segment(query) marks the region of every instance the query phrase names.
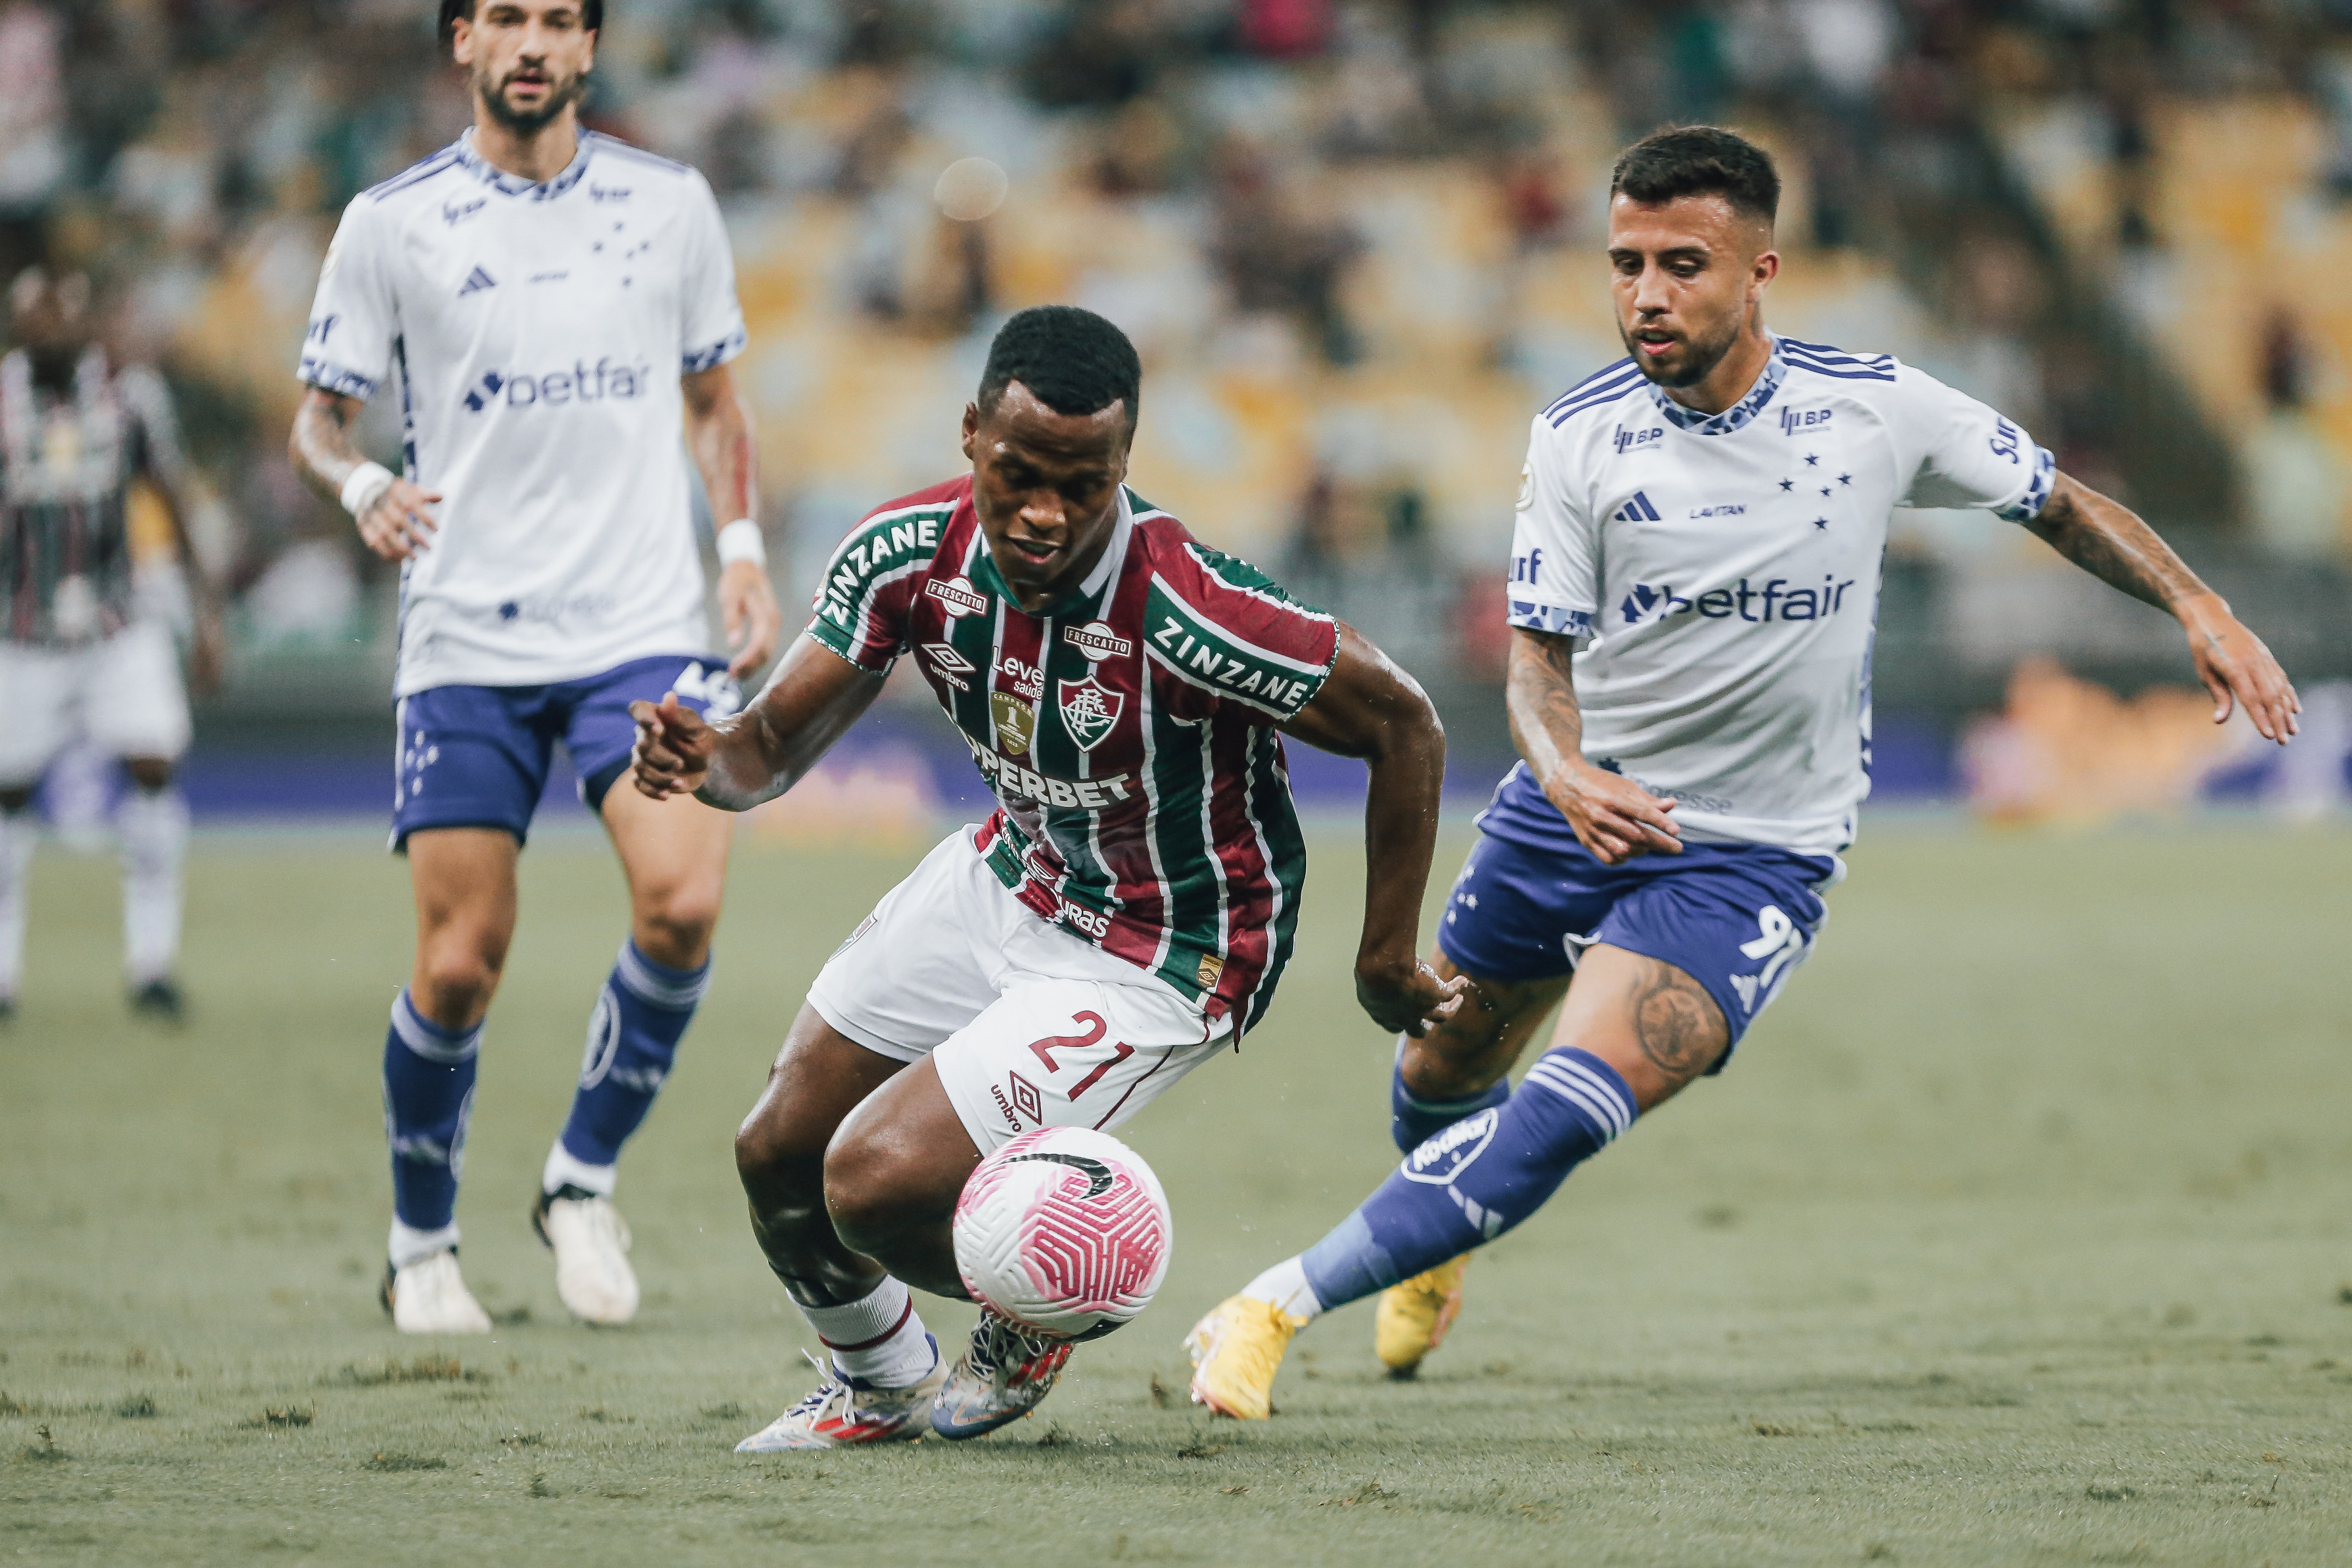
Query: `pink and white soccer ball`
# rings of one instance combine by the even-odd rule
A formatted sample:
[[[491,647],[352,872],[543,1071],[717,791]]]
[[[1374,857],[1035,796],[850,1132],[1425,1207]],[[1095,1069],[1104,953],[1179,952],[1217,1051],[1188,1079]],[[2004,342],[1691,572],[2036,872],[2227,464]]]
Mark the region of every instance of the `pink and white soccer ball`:
[[[978,1164],[961,1193],[951,1227],[959,1272],[972,1296],[1002,1315],[1053,1336],[1073,1340],[1100,1337],[1132,1320],[1145,1309],[1164,1279],[1172,1247],[1172,1216],[1155,1173],[1130,1148],[1106,1133],[1080,1128],[1041,1128],[1012,1140]]]

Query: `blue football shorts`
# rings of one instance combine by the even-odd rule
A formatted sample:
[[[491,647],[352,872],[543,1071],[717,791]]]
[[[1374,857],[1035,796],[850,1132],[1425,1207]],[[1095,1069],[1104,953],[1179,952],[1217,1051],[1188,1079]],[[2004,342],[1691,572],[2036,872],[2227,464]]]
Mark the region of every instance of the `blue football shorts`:
[[[410,834],[434,828],[480,827],[505,829],[522,844],[547,784],[555,743],[563,743],[578,777],[581,798],[594,812],[630,763],[636,731],[627,706],[638,699],[656,701],[674,689],[682,704],[715,720],[740,708],[740,690],[721,659],[661,656],[633,660],[591,677],[551,684],[510,687],[443,686],[415,692],[398,702],[392,849],[402,851]]]
[[[1460,972],[1486,981],[1522,982],[1567,974],[1585,947],[1603,942],[1673,964],[1703,985],[1723,1011],[1733,1048],[1811,952],[1827,915],[1822,893],[1843,876],[1843,865],[1834,856],[1801,854],[1771,846],[1690,842],[1679,855],[1652,853],[1611,868],[1563,833],[1564,842],[1535,845],[1486,834],[1475,844],[1455,883],[1439,925],[1439,946]],[[1728,1047],[1710,1071],[1720,1071],[1731,1054]]]

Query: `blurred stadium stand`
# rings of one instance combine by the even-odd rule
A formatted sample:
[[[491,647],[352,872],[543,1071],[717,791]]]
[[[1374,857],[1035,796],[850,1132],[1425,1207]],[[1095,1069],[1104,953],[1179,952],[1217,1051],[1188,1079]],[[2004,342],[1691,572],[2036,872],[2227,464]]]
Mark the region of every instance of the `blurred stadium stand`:
[[[1440,696],[1471,788],[1508,753],[1498,700],[1500,576],[1528,419],[1549,395],[1618,355],[1597,245],[1609,161],[1621,142],[1670,121],[1735,122],[1777,148],[1790,181],[1771,320],[1797,336],[1895,353],[2019,416],[2071,469],[2149,514],[2308,683],[2352,678],[2344,481],[2352,449],[2352,0],[1595,0],[1544,5],[1432,0],[613,0],[590,121],[706,170],[728,207],[752,343],[738,370],[757,411],[781,589],[796,595],[856,514],[958,468],[956,424],[993,327],[1011,309],[1057,299],[1104,310],[1136,337],[1149,372],[1134,483],[1210,540],[1251,556],[1382,641]],[[227,689],[204,710],[189,787],[198,808],[378,810],[394,584],[285,462],[294,361],[320,260],[342,203],[452,138],[469,112],[421,0],[6,0],[0,4],[0,263],[47,253],[89,266],[109,289],[121,347],[163,364],[237,546],[237,641]],[[2126,694],[2188,677],[2175,629],[1985,514],[1916,514],[1897,525],[1876,662],[1881,788],[1948,795],[2006,752],[1969,723],[2011,702],[2021,658],[2042,655]],[[961,156],[992,158],[1012,176],[1003,208],[971,225],[940,216],[932,182]],[[869,738],[884,758],[938,740],[909,710]],[[970,782],[942,767],[930,786],[953,802]],[[379,407],[372,444],[397,446]]]

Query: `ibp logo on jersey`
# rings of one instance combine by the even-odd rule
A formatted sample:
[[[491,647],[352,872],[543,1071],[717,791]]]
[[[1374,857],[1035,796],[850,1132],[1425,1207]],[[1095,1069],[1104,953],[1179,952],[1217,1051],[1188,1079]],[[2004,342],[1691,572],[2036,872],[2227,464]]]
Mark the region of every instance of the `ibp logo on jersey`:
[[[1780,423],[1784,435],[1792,436],[1800,432],[1809,432],[1820,429],[1831,423],[1834,409],[1822,407],[1811,408],[1784,408],[1780,415]]]
[[[611,399],[632,400],[646,395],[652,386],[650,366],[615,365],[605,356],[592,369],[580,362],[570,371],[555,371],[541,374],[487,372],[463,395],[462,403],[469,412],[480,413],[499,403],[510,409],[594,403]]]
[[[1649,447],[1662,441],[1664,432],[1664,426],[1655,426],[1635,431],[1621,426],[1614,430],[1613,442],[1616,450],[1620,455],[1631,449]]]

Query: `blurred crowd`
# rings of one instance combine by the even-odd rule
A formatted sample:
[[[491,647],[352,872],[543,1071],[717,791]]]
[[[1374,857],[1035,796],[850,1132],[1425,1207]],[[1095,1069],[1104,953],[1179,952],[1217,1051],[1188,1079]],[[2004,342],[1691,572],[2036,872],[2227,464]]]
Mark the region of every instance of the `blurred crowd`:
[[[1622,142],[1674,121],[1736,123],[1776,147],[1790,180],[1774,321],[1801,335],[1898,353],[2020,417],[2072,470],[2166,519],[2179,444],[2137,416],[2139,378],[2093,323],[2103,285],[2158,343],[2158,381],[2185,383],[2223,445],[2210,522],[2305,561],[2345,550],[2341,454],[2352,447],[2338,323],[2284,279],[2253,288],[2238,331],[2192,313],[2187,346],[2165,342],[2164,258],[2198,257],[2200,210],[2168,184],[2182,126],[2218,105],[2257,104],[2303,137],[2270,161],[2325,247],[2352,187],[2352,0],[612,0],[588,121],[704,169],[729,210],[754,345],[741,371],[760,418],[778,547],[803,571],[857,511],[951,468],[953,419],[994,322],[1039,298],[1074,299],[1119,320],[1145,353],[1149,380],[1137,484],[1210,538],[1261,557],[1421,667],[1480,678],[1500,658],[1496,579],[1529,411],[1618,353],[1594,251],[1610,157]],[[106,291],[119,349],[167,369],[193,449],[236,526],[246,645],[363,647],[382,635],[382,595],[341,516],[298,485],[282,454],[301,320],[335,215],[351,196],[451,140],[470,114],[424,0],[0,0],[0,265],[47,255],[89,268]],[[1964,566],[2010,546],[1986,518],[1909,521],[1900,548]],[[944,214],[940,172],[966,155],[1001,164],[1011,192],[992,216]]]

